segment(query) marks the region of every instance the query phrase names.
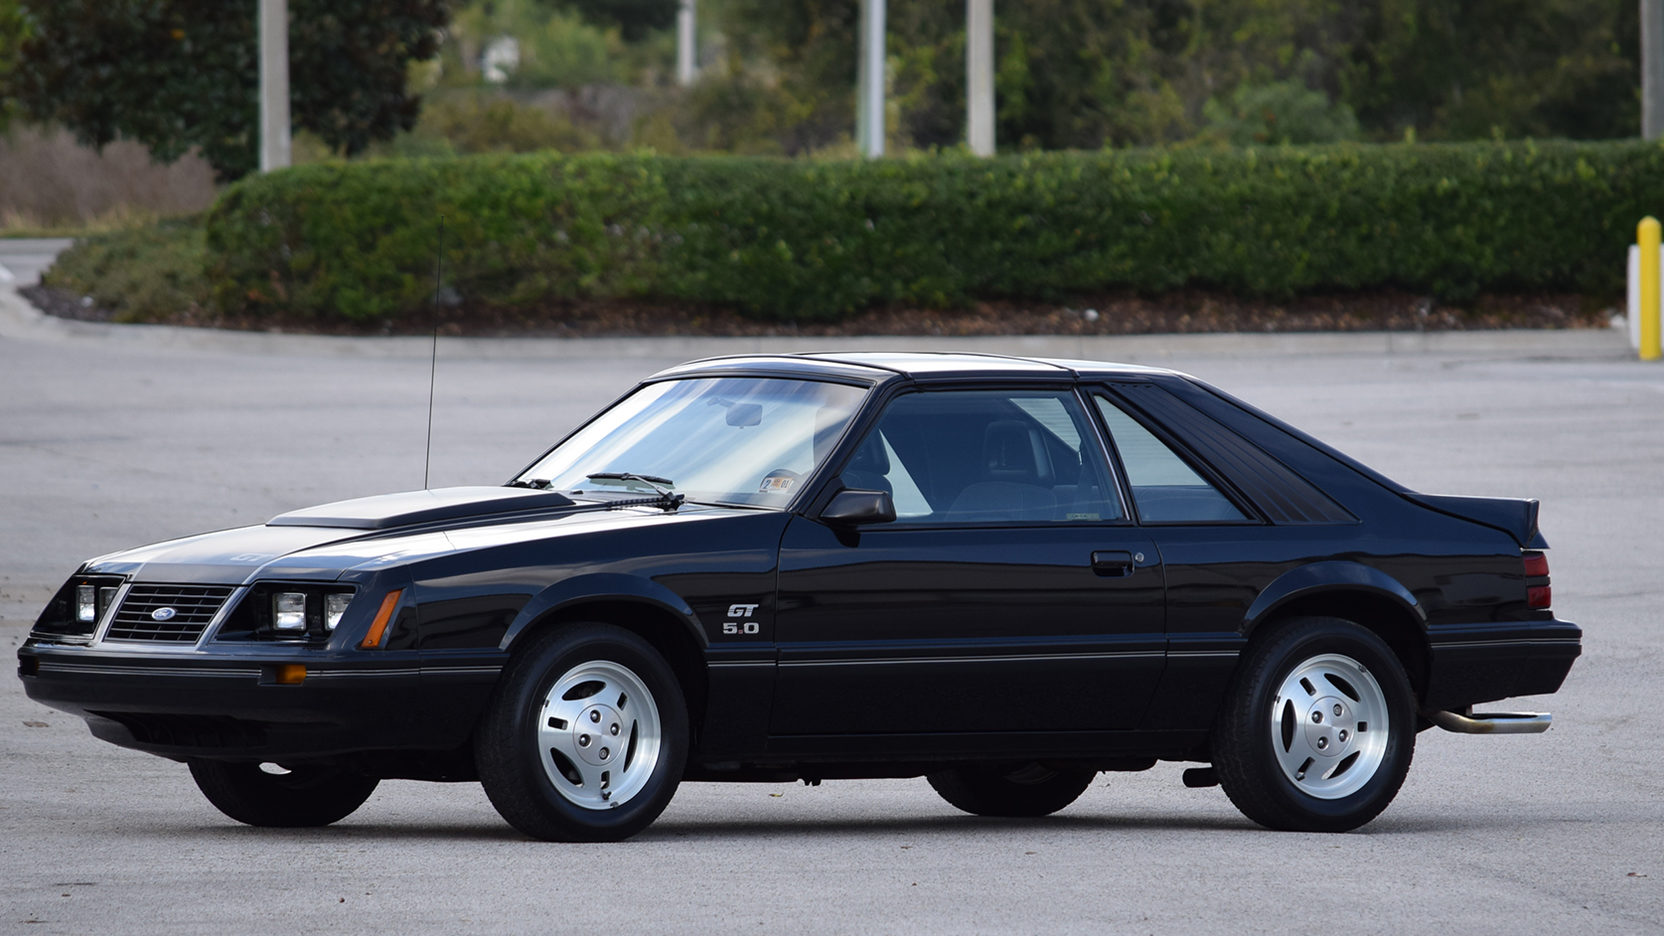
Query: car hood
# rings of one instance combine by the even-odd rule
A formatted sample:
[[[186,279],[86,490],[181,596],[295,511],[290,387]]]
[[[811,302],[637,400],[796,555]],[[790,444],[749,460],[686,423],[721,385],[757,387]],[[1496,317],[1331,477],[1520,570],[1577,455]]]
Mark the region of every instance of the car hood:
[[[735,508],[686,506],[675,512],[642,506],[616,506],[605,501],[576,501],[556,492],[496,487],[463,487],[373,496],[311,507],[279,515],[266,524],[202,534],[108,554],[88,562],[87,572],[127,575],[148,582],[242,584],[261,578],[337,579],[355,570],[371,571],[423,558],[522,541],[593,533],[622,526],[695,521],[730,514],[756,512]]]
[[[404,492],[341,501],[282,514],[269,521],[268,527],[315,527],[357,530],[383,530],[434,523],[546,511],[575,506],[572,499],[558,492],[509,487],[479,487],[475,486]]]

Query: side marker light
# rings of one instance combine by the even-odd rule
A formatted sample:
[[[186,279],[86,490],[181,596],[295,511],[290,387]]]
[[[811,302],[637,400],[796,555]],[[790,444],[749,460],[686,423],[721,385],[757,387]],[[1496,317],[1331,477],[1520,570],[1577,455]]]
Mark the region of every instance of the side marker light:
[[[359,645],[361,649],[377,649],[384,643],[388,633],[388,629],[402,594],[402,589],[395,589],[385,596],[366,635]]]

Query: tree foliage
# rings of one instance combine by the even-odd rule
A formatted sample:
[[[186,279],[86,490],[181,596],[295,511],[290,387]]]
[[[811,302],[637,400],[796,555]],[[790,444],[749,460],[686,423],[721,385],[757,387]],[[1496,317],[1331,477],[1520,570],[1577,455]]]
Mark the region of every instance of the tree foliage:
[[[1634,135],[1637,119],[1638,15],[1632,0],[1113,0],[1027,0],[996,4],[997,135],[1005,148],[1046,149],[1160,144],[1211,136],[1270,143],[1299,138],[1341,139],[1352,135],[1349,112],[1362,139],[1464,140],[1503,137],[1611,138]],[[785,102],[774,110],[800,114],[801,149],[827,145],[849,132],[860,0],[729,0],[722,25],[754,75],[766,75]],[[922,146],[957,146],[964,134],[964,3],[890,4],[887,34],[893,131],[904,142]],[[1268,127],[1265,115],[1304,124],[1293,134]]]
[[[1382,136],[1402,136],[1406,129],[1423,139],[1478,139],[1492,136],[1525,137],[1609,138],[1635,135],[1639,127],[1639,5],[1631,0],[1489,0],[1454,4],[1443,0],[1371,0],[1344,76],[1345,95],[1360,117]]]
[[[1349,106],[1331,101],[1324,93],[1311,90],[1298,81],[1289,80],[1262,85],[1243,83],[1234,90],[1227,101],[1209,100],[1203,109],[1210,131],[1234,145],[1256,145],[1327,143],[1355,140],[1359,133],[1358,121]]]
[[[0,0],[0,91],[4,91],[4,78],[12,72],[15,67],[19,47],[27,35],[27,21],[18,0]],[[0,131],[5,130],[14,114],[17,105],[10,94],[0,93]]]
[[[634,42],[642,40],[652,31],[666,28],[674,24],[679,6],[679,0],[541,0],[546,6],[575,11],[590,21],[618,28],[626,41]]]
[[[258,44],[255,4],[215,0],[21,0],[24,35],[13,68],[0,74],[0,91],[30,119],[61,123],[88,145],[101,147],[121,137],[145,143],[159,161],[172,161],[196,146],[222,179],[235,179],[257,168],[259,139]],[[406,91],[406,64],[433,56],[448,12],[444,0],[289,0],[291,111],[294,128],[313,132],[332,148],[350,155],[413,124],[420,102]]]

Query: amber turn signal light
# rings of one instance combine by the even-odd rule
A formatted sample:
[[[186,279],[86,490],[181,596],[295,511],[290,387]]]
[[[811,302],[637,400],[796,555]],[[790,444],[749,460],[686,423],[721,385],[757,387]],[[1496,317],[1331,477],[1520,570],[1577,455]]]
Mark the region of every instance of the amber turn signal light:
[[[302,664],[280,664],[275,667],[273,674],[273,683],[280,685],[298,685],[304,682],[306,675],[306,667]]]
[[[395,589],[386,594],[365,637],[360,644],[360,649],[378,649],[386,638],[389,626],[402,594],[402,589]]]

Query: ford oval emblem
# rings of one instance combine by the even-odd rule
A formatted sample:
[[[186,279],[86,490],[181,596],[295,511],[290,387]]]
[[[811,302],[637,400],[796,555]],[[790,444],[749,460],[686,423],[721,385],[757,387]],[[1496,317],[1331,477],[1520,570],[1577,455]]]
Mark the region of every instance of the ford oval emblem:
[[[173,607],[163,607],[155,610],[150,614],[154,621],[167,621],[175,617],[177,612]]]

